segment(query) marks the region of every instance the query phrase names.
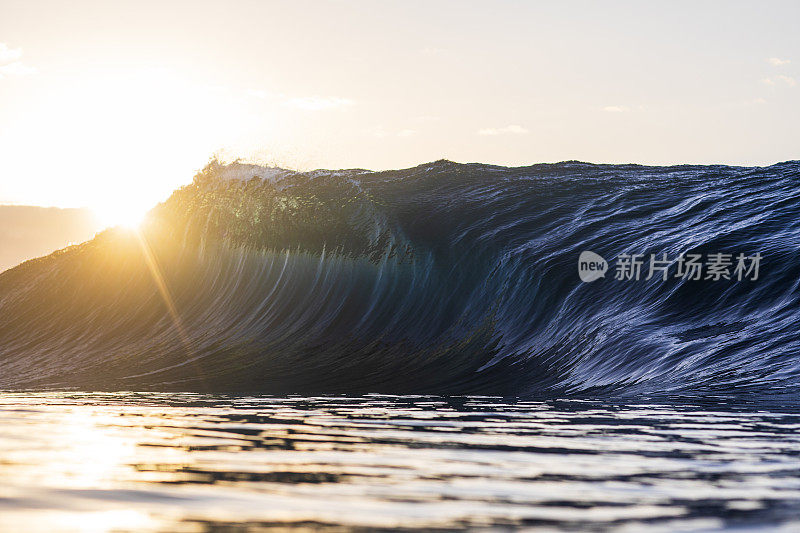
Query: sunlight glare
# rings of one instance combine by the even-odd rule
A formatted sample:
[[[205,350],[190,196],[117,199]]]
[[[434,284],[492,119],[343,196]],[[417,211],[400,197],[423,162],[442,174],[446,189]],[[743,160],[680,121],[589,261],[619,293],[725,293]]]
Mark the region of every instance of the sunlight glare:
[[[120,68],[84,75],[80,82],[49,92],[46,100],[34,109],[29,110],[14,123],[13,136],[0,130],[0,151],[14,155],[4,162],[9,175],[21,176],[8,184],[9,191],[19,202],[66,207],[90,206],[104,224],[135,225],[147,209],[166,199],[173,190],[190,181],[212,153],[226,145],[223,139],[230,138],[247,115],[241,107],[240,99],[181,75],[168,68]],[[37,178],[30,177],[34,168]]]
[[[121,226],[130,229],[134,229],[138,228],[147,212],[147,207],[142,207],[135,204],[107,203],[100,206],[93,206],[91,209],[98,222],[103,228]]]

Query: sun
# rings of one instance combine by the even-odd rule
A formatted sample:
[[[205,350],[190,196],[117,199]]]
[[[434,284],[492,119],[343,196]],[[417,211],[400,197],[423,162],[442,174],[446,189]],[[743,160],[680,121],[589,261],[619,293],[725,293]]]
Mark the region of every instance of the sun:
[[[98,206],[93,206],[91,209],[95,217],[102,227],[112,227],[121,226],[130,229],[137,229],[145,217],[148,208],[133,204],[119,204],[109,203]]]
[[[54,90],[42,107],[34,111],[32,122],[24,127],[24,135],[31,142],[27,160],[45,161],[37,173],[50,180],[30,187],[31,203],[64,207],[90,207],[98,227],[137,227],[147,211],[168,198],[172,192],[191,181],[194,174],[214,151],[225,145],[230,132],[237,132],[240,117],[247,116],[226,92],[210,89],[197,80],[168,68],[143,66],[111,68],[80,76],[80,82]],[[21,167],[10,170],[8,174],[22,173],[25,169]],[[0,150],[5,156],[4,144],[0,142]],[[26,185],[35,180],[18,180]]]

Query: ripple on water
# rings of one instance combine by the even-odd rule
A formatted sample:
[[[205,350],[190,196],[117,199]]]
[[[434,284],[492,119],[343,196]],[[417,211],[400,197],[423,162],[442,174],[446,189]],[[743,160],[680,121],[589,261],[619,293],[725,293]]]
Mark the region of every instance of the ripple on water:
[[[512,402],[486,397],[236,397],[187,394],[1,393],[0,408],[0,529],[73,530],[195,531],[236,526],[335,528],[443,528],[492,526],[635,530],[643,526],[691,530],[760,525],[794,528],[800,524],[800,415],[795,408],[721,407],[688,403],[616,404],[577,400]]]

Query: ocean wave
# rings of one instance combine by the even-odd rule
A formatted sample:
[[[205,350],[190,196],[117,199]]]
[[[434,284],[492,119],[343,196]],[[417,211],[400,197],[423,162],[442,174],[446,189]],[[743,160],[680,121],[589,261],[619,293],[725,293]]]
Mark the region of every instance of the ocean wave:
[[[574,162],[514,168],[440,161],[408,169],[382,172],[360,170],[295,172],[237,164],[210,164],[189,184],[151,212],[141,231],[108,230],[87,243],[23,264],[0,275],[0,388],[72,387],[109,390],[182,390],[275,393],[409,393],[525,395],[572,394],[728,394],[793,392],[800,382],[800,161],[764,167],[596,165]],[[608,260],[634,254],[662,256],[730,254],[761,257],[758,279],[688,279],[682,277],[618,280],[610,270],[604,278],[586,284],[578,277],[578,257],[587,249]]]

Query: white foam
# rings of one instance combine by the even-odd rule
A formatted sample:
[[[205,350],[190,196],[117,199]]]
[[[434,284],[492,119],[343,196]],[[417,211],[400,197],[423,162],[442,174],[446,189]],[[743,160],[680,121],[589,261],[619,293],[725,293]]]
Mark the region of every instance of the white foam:
[[[229,181],[247,181],[255,177],[265,181],[275,182],[279,178],[291,173],[292,171],[277,167],[261,166],[261,165],[237,162],[233,162],[225,165],[220,165],[215,169],[216,175],[220,180]]]

